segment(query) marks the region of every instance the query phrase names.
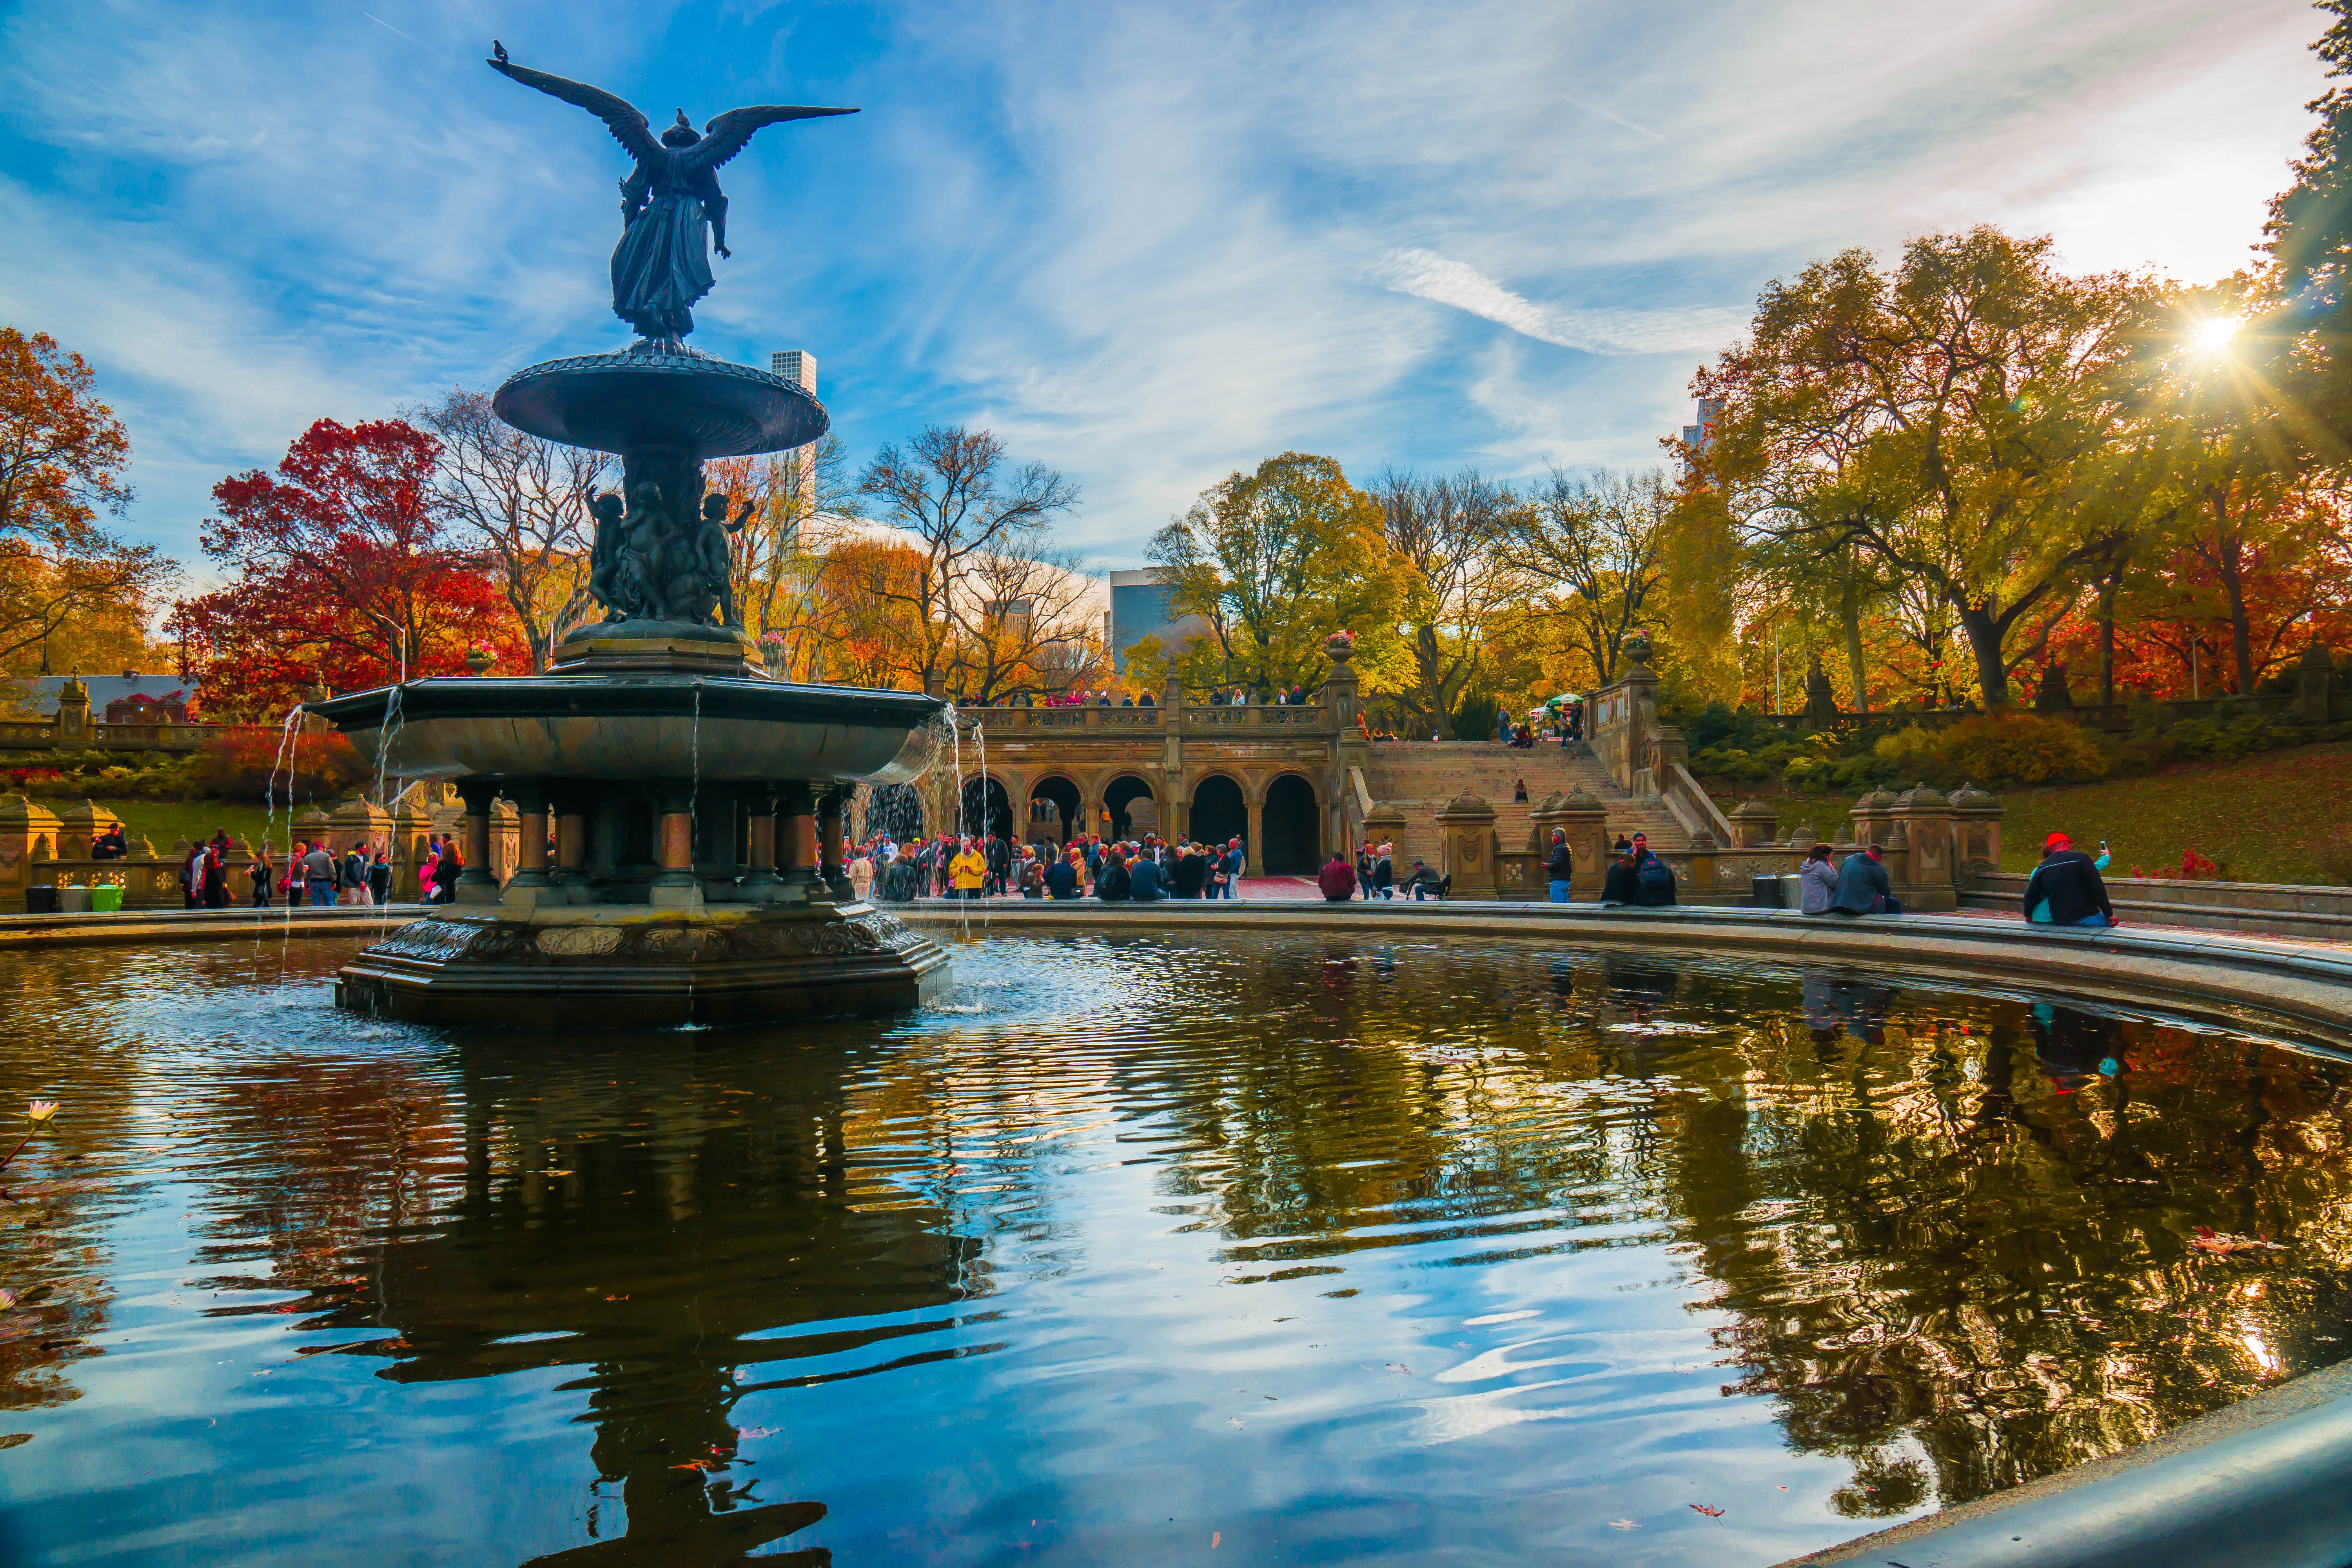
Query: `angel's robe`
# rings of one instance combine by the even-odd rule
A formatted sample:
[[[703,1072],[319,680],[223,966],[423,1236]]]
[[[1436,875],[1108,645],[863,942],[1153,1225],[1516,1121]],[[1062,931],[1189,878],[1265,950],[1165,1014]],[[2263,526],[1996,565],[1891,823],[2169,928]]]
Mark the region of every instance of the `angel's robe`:
[[[611,261],[614,313],[649,338],[682,337],[693,331],[690,306],[709,291],[715,282],[709,254],[711,225],[723,220],[725,202],[709,170],[690,166],[673,153],[653,170],[642,164],[625,184],[625,206],[633,211]]]

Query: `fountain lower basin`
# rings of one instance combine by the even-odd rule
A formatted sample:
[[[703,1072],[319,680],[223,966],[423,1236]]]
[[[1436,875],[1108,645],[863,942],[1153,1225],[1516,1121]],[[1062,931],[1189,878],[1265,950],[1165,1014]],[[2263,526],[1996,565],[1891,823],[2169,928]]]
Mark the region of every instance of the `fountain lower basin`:
[[[703,648],[733,647],[719,627],[645,634],[632,625],[586,641],[567,670],[529,679],[429,679],[310,704],[387,777],[451,780],[467,806],[464,865],[452,904],[394,931],[340,972],[336,1001],[352,1011],[419,1023],[619,1027],[691,1024],[744,1025],[905,1011],[931,996],[951,978],[939,945],[852,898],[837,856],[849,787],[859,782],[904,783],[920,776],[934,757],[940,701],[917,693],[789,684],[747,675],[695,673]],[[498,799],[510,800],[520,819],[516,867],[503,884],[489,872],[489,816]]]

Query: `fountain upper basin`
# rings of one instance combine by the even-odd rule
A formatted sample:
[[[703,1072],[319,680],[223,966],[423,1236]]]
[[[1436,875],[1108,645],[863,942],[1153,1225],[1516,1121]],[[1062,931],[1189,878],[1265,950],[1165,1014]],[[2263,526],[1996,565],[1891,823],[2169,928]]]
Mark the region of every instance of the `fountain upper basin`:
[[[567,675],[532,678],[432,678],[306,704],[348,736],[369,764],[403,777],[800,780],[911,782],[926,769],[938,742],[931,721],[945,706],[940,700],[910,692],[800,685],[754,678]]]

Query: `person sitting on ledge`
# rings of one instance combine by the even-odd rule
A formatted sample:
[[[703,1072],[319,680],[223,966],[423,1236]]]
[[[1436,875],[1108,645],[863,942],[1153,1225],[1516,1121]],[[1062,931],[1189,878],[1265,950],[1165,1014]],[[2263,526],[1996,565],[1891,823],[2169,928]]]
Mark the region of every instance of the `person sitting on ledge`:
[[[2099,861],[2072,847],[2070,837],[2063,832],[2052,832],[2046,840],[2043,857],[2030,877],[2024,891],[2021,909],[2029,922],[2053,925],[2105,928],[2119,925],[2099,872]]]
[[[1322,868],[1318,877],[1318,885],[1326,902],[1348,902],[1353,897],[1357,885],[1357,874],[1340,850],[1335,848],[1329,860]]]
[[[1838,870],[1831,862],[1832,848],[1826,843],[1815,843],[1800,872],[1801,913],[1809,916],[1827,914],[1835,901],[1840,879]]]
[[[1633,836],[1631,851],[1634,872],[1634,893],[1632,902],[1643,907],[1671,907],[1676,904],[1676,879],[1669,864],[1649,848],[1645,834],[1637,833]]]
[[[1892,895],[1890,880],[1881,860],[1882,846],[1873,843],[1865,849],[1848,857],[1840,869],[1836,895],[1830,912],[1840,916],[1853,917],[1874,913],[1901,914],[1900,901]]]
[[[1415,902],[1427,899],[1443,899],[1444,890],[1444,879],[1422,861],[1416,858],[1409,875],[1400,883],[1400,887],[1411,889],[1411,897]]]
[[[1618,847],[1621,852],[1611,863],[1605,874],[1601,901],[1605,906],[1635,903],[1638,892],[1637,869],[1638,858],[1628,842],[1621,837]]]
[[[1115,850],[1102,857],[1095,884],[1096,895],[1100,901],[1127,901],[1129,898],[1129,876],[1125,857]]]
[[[1159,901],[1164,898],[1161,868],[1150,853],[1140,853],[1135,858],[1129,871],[1129,898],[1130,901]]]

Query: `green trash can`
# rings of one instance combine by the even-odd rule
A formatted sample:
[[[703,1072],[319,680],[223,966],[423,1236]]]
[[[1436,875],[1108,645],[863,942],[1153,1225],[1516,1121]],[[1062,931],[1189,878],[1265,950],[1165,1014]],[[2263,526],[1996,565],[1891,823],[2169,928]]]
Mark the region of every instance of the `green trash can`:
[[[93,912],[121,912],[124,889],[119,885],[100,883],[90,889],[90,906]]]

